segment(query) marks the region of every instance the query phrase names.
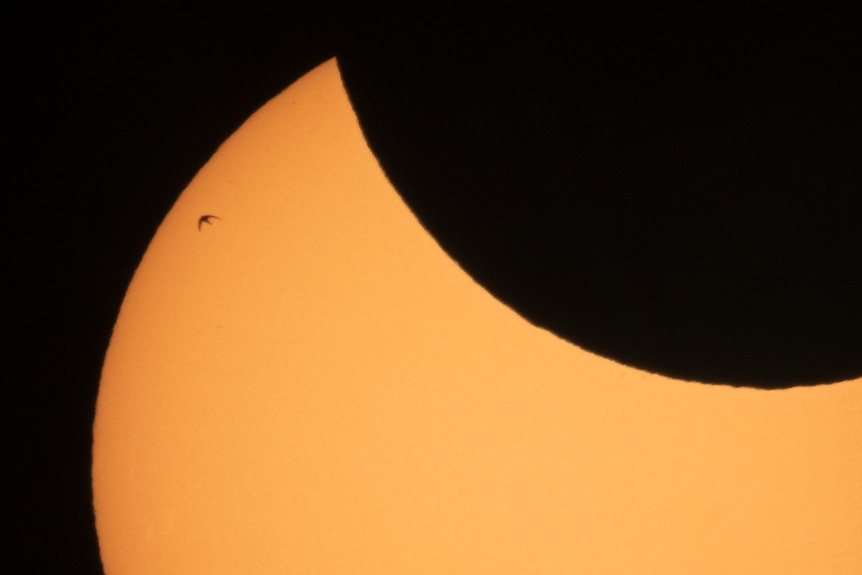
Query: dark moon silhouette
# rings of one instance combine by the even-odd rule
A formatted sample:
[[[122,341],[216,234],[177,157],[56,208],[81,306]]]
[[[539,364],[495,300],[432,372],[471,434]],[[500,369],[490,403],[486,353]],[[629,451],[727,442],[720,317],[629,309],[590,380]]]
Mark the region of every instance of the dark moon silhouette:
[[[529,320],[585,348],[634,366],[683,379],[767,388],[827,383],[862,375],[862,228],[859,224],[862,117],[858,113],[860,69],[851,57],[853,36],[838,19],[826,21],[792,7],[782,14],[543,14],[539,17],[433,23],[426,16],[386,29],[362,21],[346,28],[338,55],[346,85],[368,141],[396,188],[435,238],[479,283]]]

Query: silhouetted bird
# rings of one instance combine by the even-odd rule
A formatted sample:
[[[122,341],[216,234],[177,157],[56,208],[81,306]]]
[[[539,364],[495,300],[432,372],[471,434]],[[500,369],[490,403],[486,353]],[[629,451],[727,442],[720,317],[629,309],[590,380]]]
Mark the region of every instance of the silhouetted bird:
[[[203,215],[199,218],[198,222],[198,226],[199,232],[201,229],[201,225],[204,223],[208,223],[206,224],[212,225],[211,219],[215,219],[220,220],[222,219],[218,217],[213,215]]]

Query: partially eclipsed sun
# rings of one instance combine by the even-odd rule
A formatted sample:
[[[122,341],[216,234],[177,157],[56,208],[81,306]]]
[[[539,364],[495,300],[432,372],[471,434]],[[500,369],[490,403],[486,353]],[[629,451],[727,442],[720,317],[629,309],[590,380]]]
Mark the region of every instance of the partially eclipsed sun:
[[[392,189],[364,140],[332,59],[300,80],[257,112],[225,143],[182,194],[154,237],[126,295],[106,358],[97,406],[93,470],[96,517],[102,558],[107,575],[332,574],[563,574],[862,573],[862,380],[778,392],[700,385],[639,371],[589,353],[531,325],[482,289],[442,251]]]

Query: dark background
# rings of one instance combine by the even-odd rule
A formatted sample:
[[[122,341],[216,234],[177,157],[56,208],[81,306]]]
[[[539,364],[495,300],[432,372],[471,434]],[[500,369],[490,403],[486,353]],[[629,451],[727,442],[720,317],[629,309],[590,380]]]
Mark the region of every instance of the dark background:
[[[250,114],[308,70],[336,54],[364,131],[391,180],[439,242],[474,278],[529,320],[591,350],[645,369],[693,380],[767,388],[821,384],[862,375],[860,175],[860,64],[850,50],[859,41],[846,14],[817,12],[801,3],[785,2],[777,9],[750,7],[744,11],[583,9],[570,13],[540,9],[490,13],[386,13],[322,3],[308,9],[210,6],[203,10],[126,3],[61,9],[31,6],[13,18],[18,34],[8,50],[11,101],[7,134],[10,167],[3,210],[4,303],[7,473],[17,487],[6,491],[11,549],[21,555],[27,573],[101,573],[91,503],[90,468],[91,431],[101,363],[124,292],[150,239],[178,195],[215,150]]]

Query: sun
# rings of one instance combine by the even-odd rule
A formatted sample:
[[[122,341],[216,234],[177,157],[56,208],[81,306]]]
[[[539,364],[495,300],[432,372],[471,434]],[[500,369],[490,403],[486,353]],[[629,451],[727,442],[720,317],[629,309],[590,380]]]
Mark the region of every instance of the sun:
[[[177,200],[149,247],[128,289],[106,357],[98,400],[93,458],[94,498],[101,554],[107,574],[432,573],[859,573],[862,567],[862,380],[772,392],[695,384],[626,367],[578,348],[523,319],[474,282],[434,241],[395,192],[364,140],[333,59],[312,71],[258,111],[222,146]]]

